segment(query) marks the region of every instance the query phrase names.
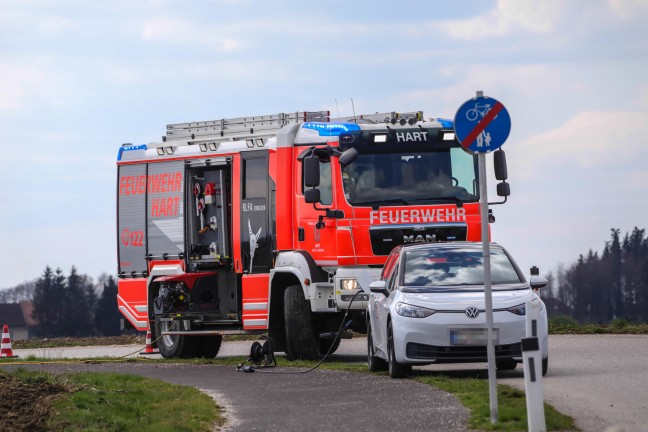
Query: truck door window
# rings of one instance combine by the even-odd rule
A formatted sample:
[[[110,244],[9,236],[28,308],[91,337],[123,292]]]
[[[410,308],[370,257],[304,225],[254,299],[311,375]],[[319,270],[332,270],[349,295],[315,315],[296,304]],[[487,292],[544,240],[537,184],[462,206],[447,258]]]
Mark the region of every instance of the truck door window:
[[[331,166],[330,162],[324,162],[320,161],[320,185],[317,187],[320,191],[320,203],[324,205],[332,205],[332,185],[331,170]],[[302,174],[302,192],[307,189],[303,182],[304,177]]]
[[[266,159],[258,158],[244,160],[244,174],[243,199],[256,198],[264,198],[266,195],[266,178],[264,174],[267,170],[265,167]]]

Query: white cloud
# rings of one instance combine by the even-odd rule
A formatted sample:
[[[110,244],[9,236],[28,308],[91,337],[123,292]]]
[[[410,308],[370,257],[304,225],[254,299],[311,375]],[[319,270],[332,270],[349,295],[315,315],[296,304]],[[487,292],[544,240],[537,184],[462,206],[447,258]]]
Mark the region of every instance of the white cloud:
[[[564,8],[565,0],[546,1],[526,0],[499,0],[495,9],[483,15],[467,19],[449,21],[442,24],[442,28],[452,37],[458,39],[474,40],[492,37],[503,37],[519,31],[543,34],[553,30],[561,17],[561,13]]]
[[[619,17],[625,19],[635,18],[639,14],[648,12],[648,2],[644,0],[607,0],[608,5],[614,14]]]
[[[206,45],[217,51],[233,51],[239,49],[243,46],[243,40],[224,35],[228,32],[222,32],[223,26],[215,25],[200,25],[199,23],[178,19],[159,17],[143,21],[141,30],[143,38],[148,41],[160,42],[178,44],[188,43],[195,44]]]
[[[30,67],[12,64],[5,61],[0,61],[0,75],[2,78],[0,81],[0,109],[13,109],[20,108],[27,104],[27,100],[33,92],[33,87],[38,87],[45,81],[45,74],[39,70]]]
[[[534,174],[533,167],[547,164],[553,166],[567,164],[587,169],[608,165],[614,160],[614,167],[626,166],[622,162],[628,162],[642,154],[648,144],[648,112],[597,112],[589,111],[580,113],[566,122],[561,126],[528,138],[515,145],[515,151],[524,155],[520,160],[525,165],[521,172],[530,175]]]

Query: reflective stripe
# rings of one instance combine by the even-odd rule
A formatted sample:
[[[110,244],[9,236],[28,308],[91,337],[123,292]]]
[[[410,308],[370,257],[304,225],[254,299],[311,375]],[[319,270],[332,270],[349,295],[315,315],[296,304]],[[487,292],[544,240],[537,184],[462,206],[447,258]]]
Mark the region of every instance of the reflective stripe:
[[[148,322],[146,321],[140,321],[135,318],[128,310],[125,306],[119,306],[119,309],[122,314],[128,318],[131,323],[135,323],[135,327],[143,329],[147,329],[148,327]]]
[[[267,319],[251,319],[249,320],[244,320],[244,326],[267,326]]]
[[[268,305],[267,301],[262,303],[246,303],[243,305],[243,309],[246,310],[264,310],[264,311],[268,309]]]

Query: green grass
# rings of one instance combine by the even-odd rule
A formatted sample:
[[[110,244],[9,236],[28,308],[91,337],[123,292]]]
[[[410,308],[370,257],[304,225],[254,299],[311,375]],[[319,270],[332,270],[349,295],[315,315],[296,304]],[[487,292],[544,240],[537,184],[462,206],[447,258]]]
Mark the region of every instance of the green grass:
[[[43,381],[64,383],[75,390],[56,399],[53,404],[53,411],[57,413],[48,420],[47,430],[53,431],[210,431],[215,422],[221,425],[223,421],[219,409],[210,397],[193,388],[170,384],[157,380],[125,374],[88,372],[58,375],[52,375],[41,372],[29,372],[19,369],[14,375],[25,382],[34,383]]]
[[[634,323],[624,319],[617,319],[612,321],[608,324],[581,324],[572,318],[560,316],[549,320],[549,333],[552,334],[648,334],[648,323]]]
[[[435,387],[455,395],[463,405],[469,409],[470,413],[468,424],[471,429],[507,431],[523,431],[527,429],[526,401],[524,392],[505,385],[497,385],[498,415],[498,420],[497,424],[492,424],[490,418],[490,406],[488,380],[473,378],[460,378],[452,377],[420,371],[413,377],[418,381]],[[562,414],[549,405],[545,403],[544,407],[547,430],[556,431],[577,430],[572,418]]]

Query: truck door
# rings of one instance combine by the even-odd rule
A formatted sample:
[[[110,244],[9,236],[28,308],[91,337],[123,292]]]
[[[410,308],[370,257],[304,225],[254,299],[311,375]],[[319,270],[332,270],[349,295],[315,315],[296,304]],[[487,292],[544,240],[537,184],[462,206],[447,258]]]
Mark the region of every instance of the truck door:
[[[270,187],[268,157],[268,150],[246,152],[242,155],[241,178],[241,193],[240,226],[241,252],[243,263],[243,272],[248,274],[263,273],[269,273],[272,261],[272,235],[270,231]]]

